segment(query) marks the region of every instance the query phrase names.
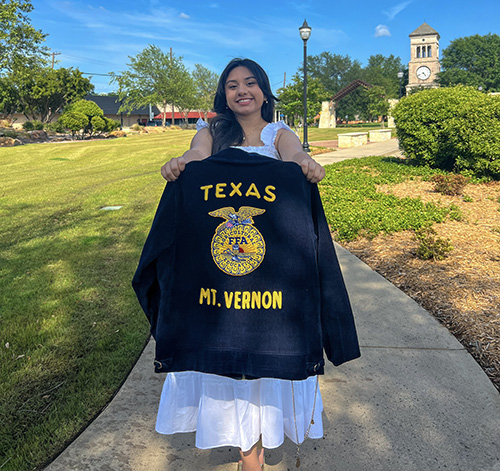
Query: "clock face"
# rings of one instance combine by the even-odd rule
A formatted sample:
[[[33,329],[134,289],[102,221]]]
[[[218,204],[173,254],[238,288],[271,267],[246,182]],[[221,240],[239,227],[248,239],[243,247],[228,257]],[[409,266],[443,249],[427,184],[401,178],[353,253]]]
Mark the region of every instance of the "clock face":
[[[425,66],[422,66],[418,68],[416,72],[417,78],[421,79],[422,80],[426,80],[430,77],[431,73],[430,69],[429,68]]]

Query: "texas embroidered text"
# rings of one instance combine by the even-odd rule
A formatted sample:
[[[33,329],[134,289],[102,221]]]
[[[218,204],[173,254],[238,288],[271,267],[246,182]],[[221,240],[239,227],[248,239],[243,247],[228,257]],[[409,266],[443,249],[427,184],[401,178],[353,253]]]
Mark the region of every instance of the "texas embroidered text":
[[[271,185],[266,186],[263,191],[264,196],[262,196],[262,188],[260,192],[255,183],[251,183],[247,188],[242,188],[242,183],[236,183],[230,182],[229,185],[226,183],[218,183],[214,185],[210,184],[210,185],[201,186],[200,188],[203,192],[204,200],[207,202],[210,196],[215,196],[215,198],[223,198],[237,196],[243,196],[247,197],[252,196],[258,199],[262,198],[269,202],[274,202],[276,198],[274,191],[277,189]]]

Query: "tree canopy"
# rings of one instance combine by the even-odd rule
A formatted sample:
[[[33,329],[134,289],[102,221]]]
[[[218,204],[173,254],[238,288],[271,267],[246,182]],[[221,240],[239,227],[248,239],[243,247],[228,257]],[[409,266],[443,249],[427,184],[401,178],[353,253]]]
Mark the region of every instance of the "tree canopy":
[[[482,87],[483,91],[500,91],[500,36],[491,33],[483,36],[477,35],[459,38],[452,41],[448,47],[442,51],[441,65],[442,71],[439,73],[438,80],[441,86],[453,86],[459,84],[467,85],[476,88]]]
[[[367,110],[369,114],[371,119],[378,118],[379,116],[383,116],[387,115],[389,108],[389,102],[388,102],[385,90],[382,86],[377,85],[365,91],[368,98],[368,108]],[[382,128],[383,126],[383,119],[382,121]]]
[[[169,106],[176,107],[182,110],[190,107],[194,92],[193,78],[182,62],[182,57],[174,54],[165,54],[158,46],[150,45],[134,57],[129,56],[130,62],[127,70],[117,74],[112,73],[112,82],[117,81],[119,88],[119,97],[122,102],[120,111],[130,112],[134,109],[151,104],[161,104],[163,115],[163,125],[165,125],[165,115]]]
[[[360,79],[374,86],[382,87],[385,98],[397,98],[399,94],[399,80],[396,74],[402,70],[405,74],[402,86],[407,84],[407,67],[403,65],[400,58],[392,55],[386,57],[380,54],[371,55],[365,68],[358,60],[352,60],[348,55],[343,56],[325,51],[318,55],[308,57],[308,76],[319,81],[326,93],[324,100],[331,98],[338,92],[355,80]],[[342,116],[367,118],[373,114],[373,106],[374,94],[371,98],[361,86],[340,100],[336,104],[337,115]],[[289,105],[289,96],[280,96],[284,109]],[[377,96],[381,96],[380,90]]]
[[[31,67],[19,66],[7,75],[7,79],[15,89],[18,104],[17,111],[22,113],[30,120],[39,120],[45,123],[50,122],[63,108],[93,91],[94,88],[89,79],[83,77],[81,72],[77,69],[65,68],[53,69],[49,67]]]
[[[0,0],[0,73],[11,71],[16,64],[26,64],[27,61],[32,62],[40,62],[47,53],[47,48],[42,46],[43,41],[47,35],[36,29],[30,24],[30,20],[27,14],[34,10],[31,2],[27,0]]]
[[[292,83],[283,88],[279,89],[277,93],[279,99],[278,108],[280,112],[286,115],[294,124],[297,120],[303,122],[303,79],[299,72],[292,77]],[[307,83],[307,116],[308,122],[312,121],[321,109],[321,102],[328,99],[329,95],[320,80],[316,78],[310,78]]]
[[[207,68],[200,64],[195,64],[195,69],[192,73],[195,87],[196,101],[196,107],[205,113],[205,118],[208,113],[213,107],[214,99],[217,87],[219,76]]]

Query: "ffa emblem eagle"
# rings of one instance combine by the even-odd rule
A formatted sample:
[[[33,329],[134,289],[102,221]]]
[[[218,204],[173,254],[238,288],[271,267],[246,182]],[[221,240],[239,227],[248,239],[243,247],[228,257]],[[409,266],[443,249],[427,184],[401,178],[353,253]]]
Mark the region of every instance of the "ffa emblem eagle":
[[[224,218],[225,221],[220,224],[216,229],[211,244],[211,251],[215,264],[224,272],[230,275],[236,276],[240,276],[248,274],[255,270],[261,263],[264,257],[266,248],[264,240],[261,234],[253,225],[254,224],[253,217],[265,213],[264,209],[243,206],[237,211],[232,207],[226,207],[207,213],[211,216]]]

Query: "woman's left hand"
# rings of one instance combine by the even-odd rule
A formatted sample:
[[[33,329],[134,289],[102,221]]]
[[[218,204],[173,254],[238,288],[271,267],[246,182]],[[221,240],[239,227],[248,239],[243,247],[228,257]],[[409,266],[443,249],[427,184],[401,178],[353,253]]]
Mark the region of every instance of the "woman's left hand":
[[[323,179],[325,175],[325,171],[323,167],[310,157],[305,157],[299,164],[302,170],[308,181],[312,183],[317,183]]]
[[[299,165],[308,181],[312,183],[317,183],[323,179],[325,175],[325,171],[323,167],[303,151],[302,145],[296,135],[290,129],[280,129],[278,133],[275,144],[282,160],[287,161],[293,161]]]

